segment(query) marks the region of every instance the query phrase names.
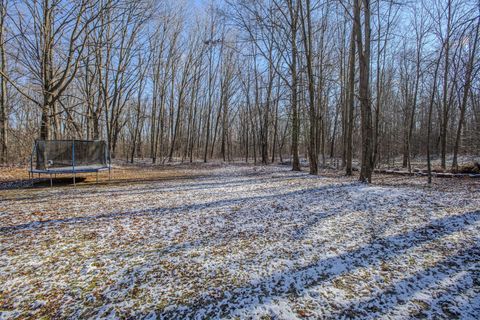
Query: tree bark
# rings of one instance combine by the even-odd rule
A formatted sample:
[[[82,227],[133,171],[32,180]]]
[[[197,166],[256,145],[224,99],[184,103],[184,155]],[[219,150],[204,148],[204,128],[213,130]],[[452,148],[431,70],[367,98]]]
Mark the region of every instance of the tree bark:
[[[2,71],[0,75],[0,164],[5,164],[8,160],[8,145],[7,132],[8,124],[7,101],[7,81],[3,75],[7,73],[6,63],[5,42],[5,29],[6,7],[7,3],[3,0],[0,0],[0,70]]]
[[[297,58],[298,60],[297,38],[298,24],[299,11],[298,0],[295,4],[293,0],[289,0],[288,5],[291,19],[290,24],[291,37],[290,41],[292,53],[291,59],[292,59],[290,68],[291,74],[291,98],[292,120],[292,139],[291,152],[293,157],[292,166],[292,171],[301,171],[299,157],[299,150],[298,146],[299,140],[299,129],[298,106],[298,101],[297,99],[298,91]]]
[[[472,47],[467,64],[466,68],[465,83],[464,83],[462,100],[460,108],[460,113],[458,122],[458,126],[456,134],[456,138],[454,147],[454,151],[452,163],[452,171],[458,171],[458,154],[461,137],[462,130],[466,109],[468,99],[468,95],[470,90],[475,58],[479,34],[480,18],[475,29],[475,34],[473,43]]]
[[[311,15],[310,0],[306,0],[305,13],[303,8],[301,8],[302,20],[303,41],[304,47],[307,71],[308,85],[309,120],[310,124],[309,131],[309,152],[310,174],[317,175],[318,171],[317,156],[316,152],[317,146],[316,136],[317,131],[316,127],[317,123],[317,113],[315,107],[315,87],[312,63],[312,38]]]
[[[443,54],[444,46],[443,44],[441,50],[439,53],[438,60],[437,58],[433,79],[433,83],[430,98],[428,110],[427,127],[427,162],[428,184],[430,185],[432,182],[431,156],[430,144],[431,130],[431,125],[433,109],[435,95],[437,88],[437,80],[440,63]]]
[[[346,111],[347,115],[346,146],[346,175],[351,177],[352,173],[353,143],[354,112],[354,101],[355,79],[355,67],[356,45],[355,46],[356,38],[356,24],[354,21],[352,24],[352,30],[350,38],[350,43],[348,69],[348,87],[347,102]]]
[[[364,33],[365,39],[362,39],[361,20],[361,0],[355,0],[355,10],[356,40],[358,49],[360,82],[359,83],[359,98],[361,106],[361,123],[362,145],[362,153],[360,177],[360,181],[365,182],[371,182],[373,169],[373,144],[372,113],[369,93],[370,91],[369,79],[370,75],[370,16],[370,0],[363,0],[364,24]]]
[[[452,4],[451,0],[448,0],[447,7],[447,28],[446,33],[447,33],[444,45],[445,49],[445,59],[443,83],[443,98],[442,105],[443,105],[440,137],[441,153],[441,166],[444,170],[446,167],[446,145],[448,125],[450,107],[448,101],[448,86],[450,58],[450,37],[452,17]]]

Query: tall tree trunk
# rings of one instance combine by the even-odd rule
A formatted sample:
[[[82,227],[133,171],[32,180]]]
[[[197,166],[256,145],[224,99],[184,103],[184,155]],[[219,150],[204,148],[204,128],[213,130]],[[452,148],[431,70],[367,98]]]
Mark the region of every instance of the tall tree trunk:
[[[228,124],[229,126],[228,119],[228,90],[224,94],[224,98],[222,110],[222,132],[221,151],[222,157],[224,162],[228,160],[228,153],[227,147],[228,141]],[[228,84],[227,83],[227,87],[228,89]]]
[[[40,140],[48,140],[50,137],[50,116],[53,109],[53,98],[52,87],[51,87],[53,79],[53,65],[52,30],[52,9],[49,0],[44,0],[43,7],[43,28],[42,32],[41,67],[43,86],[43,98],[41,111],[42,115],[41,117],[40,136]]]
[[[4,28],[6,13],[6,1],[0,0],[0,68],[1,72],[0,77],[0,164],[5,164],[8,160],[8,149],[7,130],[8,126],[7,103],[7,87],[6,85],[7,81],[2,74],[7,74],[6,62],[5,45],[4,47],[5,39],[5,26]]]
[[[210,137],[210,127],[212,108],[213,81],[212,68],[212,47],[210,47],[209,50],[209,65],[208,78],[209,76],[208,83],[208,104],[207,109],[208,107],[206,118],[206,134],[205,138],[204,155],[203,160],[205,164],[207,161],[208,153],[208,149]]]
[[[452,15],[452,0],[448,0],[447,7],[448,14],[447,15],[447,28],[446,33],[447,33],[444,46],[445,46],[445,61],[443,83],[443,97],[442,106],[443,104],[441,127],[440,139],[441,149],[441,166],[444,170],[446,167],[446,145],[448,125],[450,107],[448,101],[448,82],[449,78],[450,50],[450,38]]]
[[[428,184],[432,184],[431,156],[430,144],[431,130],[431,125],[433,109],[435,95],[437,88],[437,80],[440,63],[441,57],[442,59],[443,51],[445,46],[443,44],[437,60],[433,79],[433,83],[430,97],[428,110],[427,127],[427,162],[428,180]]]
[[[176,118],[174,125],[173,133],[169,155],[169,162],[173,162],[173,155],[177,138],[178,132],[180,125],[180,120],[183,107],[183,89],[181,89],[179,94],[177,111]]]
[[[301,14],[303,37],[303,41],[305,52],[308,82],[308,92],[309,114],[310,125],[309,130],[309,152],[310,174],[316,175],[318,174],[317,153],[316,155],[317,144],[316,135],[317,131],[316,127],[317,121],[317,113],[315,107],[315,90],[314,77],[312,63],[312,38],[311,15],[310,0],[306,0],[305,13],[303,8],[300,10]]]
[[[291,97],[292,119],[292,137],[291,152],[293,157],[292,166],[292,171],[301,171],[299,157],[299,150],[298,146],[299,140],[299,128],[298,105],[297,94],[298,96],[298,86],[297,63],[298,56],[297,41],[298,20],[299,14],[298,0],[295,4],[290,0],[288,3],[291,19],[290,23],[292,59],[291,66]]]
[[[347,115],[346,146],[346,175],[351,177],[352,173],[353,144],[354,113],[354,101],[355,79],[355,65],[356,47],[355,43],[356,31],[356,24],[354,21],[352,25],[352,30],[350,39],[350,43],[348,69],[348,92],[346,110]]]
[[[341,167],[343,170],[346,166],[346,161],[347,139],[348,118],[347,107],[347,99],[346,97],[348,81],[346,74],[348,66],[345,64],[349,63],[345,61],[346,51],[347,20],[345,20],[342,29],[343,33],[343,37],[341,38],[340,53],[340,62],[339,66],[340,84],[341,84],[340,91],[341,116],[342,128],[342,144]]]
[[[370,0],[363,0],[364,24],[364,33],[365,39],[362,39],[361,20],[360,16],[361,10],[361,0],[355,0],[355,13],[356,35],[357,44],[359,55],[359,72],[360,76],[359,89],[359,98],[361,106],[361,122],[362,144],[362,153],[360,177],[360,181],[365,182],[371,182],[371,178],[373,169],[373,142],[372,113],[369,93],[370,93],[369,79],[370,75],[370,16]]]
[[[269,80],[267,91],[267,96],[265,106],[263,112],[263,119],[261,141],[261,152],[262,164],[265,164],[264,165],[268,164],[268,135],[270,106],[271,86],[272,88],[271,79],[271,71],[269,70]]]
[[[415,83],[413,101],[411,109],[409,126],[408,131],[407,148],[407,152],[408,170],[411,174],[412,169],[411,166],[411,158],[412,150],[411,143],[413,135],[413,131],[415,124],[415,115],[417,106],[419,86],[420,82],[421,64],[421,59],[422,39],[417,39],[416,64]]]
[[[150,156],[152,159],[152,163],[156,163],[156,149],[157,143],[156,136],[157,136],[156,132],[156,128],[157,102],[157,90],[158,90],[156,81],[154,79],[152,87],[153,88],[152,97],[152,108],[151,112],[150,129]],[[154,76],[155,79],[158,76]]]
[[[456,134],[456,138],[454,147],[454,151],[452,165],[452,170],[457,172],[458,168],[458,154],[462,131],[462,127],[464,120],[468,98],[469,91],[470,91],[472,75],[473,71],[479,33],[480,18],[475,29],[475,35],[471,51],[469,55],[469,59],[467,63],[466,70],[465,83],[464,83],[462,100],[460,108],[460,113],[458,122],[458,126]]]

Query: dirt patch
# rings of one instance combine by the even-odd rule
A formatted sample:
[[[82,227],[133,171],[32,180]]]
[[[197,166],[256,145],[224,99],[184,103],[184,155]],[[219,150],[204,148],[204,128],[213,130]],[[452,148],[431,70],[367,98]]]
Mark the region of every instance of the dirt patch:
[[[98,185],[111,184],[136,183],[141,183],[151,181],[165,181],[175,179],[182,179],[196,177],[207,174],[205,167],[200,174],[194,172],[199,165],[172,165],[156,166],[120,164],[115,164],[112,169],[110,175],[108,171],[102,171],[98,173]],[[21,167],[0,167],[0,189],[7,189],[31,187],[50,187],[50,176],[46,175],[39,175],[35,174],[33,180],[29,178],[28,169]],[[73,185],[73,174],[57,174],[52,178],[53,186],[64,186]],[[76,173],[76,182],[79,186],[97,182],[97,173]],[[216,167],[212,165],[208,167]]]

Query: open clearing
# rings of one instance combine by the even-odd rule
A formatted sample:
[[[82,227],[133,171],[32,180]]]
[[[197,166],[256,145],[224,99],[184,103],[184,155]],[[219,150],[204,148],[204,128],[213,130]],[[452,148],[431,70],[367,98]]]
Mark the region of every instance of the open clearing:
[[[335,174],[313,177],[304,172],[296,173],[283,166],[202,165],[172,167],[150,181],[131,183],[124,182],[48,188],[0,190],[0,318],[148,318],[267,318],[281,319],[304,318],[405,318],[409,316],[435,318],[474,318],[480,314],[480,186],[478,181],[450,179],[439,181],[431,188],[425,187],[425,179],[376,176],[376,183],[368,186]]]

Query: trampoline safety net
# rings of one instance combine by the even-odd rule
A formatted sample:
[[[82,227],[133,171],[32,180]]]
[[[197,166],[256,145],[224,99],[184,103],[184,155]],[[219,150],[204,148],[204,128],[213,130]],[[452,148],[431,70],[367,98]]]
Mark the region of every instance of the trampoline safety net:
[[[37,140],[35,143],[34,155],[36,159],[35,163],[37,170],[45,170],[49,168],[56,168],[76,166],[108,166],[107,150],[105,141],[95,140],[96,141],[84,140]]]

